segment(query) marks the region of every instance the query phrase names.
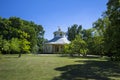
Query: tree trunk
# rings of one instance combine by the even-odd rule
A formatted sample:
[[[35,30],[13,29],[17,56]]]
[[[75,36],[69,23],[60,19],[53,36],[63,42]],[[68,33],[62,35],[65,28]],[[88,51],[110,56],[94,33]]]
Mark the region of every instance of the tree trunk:
[[[21,56],[21,51],[18,56],[19,59]]]

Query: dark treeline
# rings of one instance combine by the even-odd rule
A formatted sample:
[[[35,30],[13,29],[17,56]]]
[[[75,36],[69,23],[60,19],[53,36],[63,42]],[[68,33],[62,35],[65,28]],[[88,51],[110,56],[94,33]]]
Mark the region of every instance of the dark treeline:
[[[38,25],[31,21],[27,21],[19,18],[17,17],[11,17],[7,19],[5,18],[0,17],[0,49],[1,53],[6,54],[20,53],[19,54],[19,58],[21,55],[21,53],[32,53],[41,52],[42,50],[42,45],[44,38],[43,39],[44,33],[44,31],[42,26],[40,25]]]
[[[106,11],[102,14],[102,18],[100,18],[96,21],[93,24],[92,28],[90,29],[82,29],[82,26],[80,25],[75,24],[68,28],[68,38],[71,42],[70,45],[66,45],[65,48],[64,52],[67,53],[71,53],[73,55],[74,53],[86,55],[84,54],[93,54],[102,55],[100,56],[106,55],[112,58],[110,59],[113,60],[120,60],[120,0],[109,0],[107,4],[107,11]]]

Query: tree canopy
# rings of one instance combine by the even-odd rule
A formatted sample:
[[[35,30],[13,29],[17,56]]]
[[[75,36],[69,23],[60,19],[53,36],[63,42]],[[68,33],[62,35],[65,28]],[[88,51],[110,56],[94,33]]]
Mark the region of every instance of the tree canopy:
[[[83,39],[86,42],[88,51],[87,54],[95,54],[99,55],[103,56],[101,55],[106,55],[112,58],[110,59],[113,60],[120,60],[120,38],[119,40],[120,34],[120,0],[109,0],[107,4],[107,10],[102,14],[102,18],[100,18],[96,21],[93,24],[92,28],[90,29],[82,29],[81,25],[80,27],[76,24],[68,28],[68,39],[73,42],[71,43],[75,45],[73,46],[77,46],[78,45],[78,43],[76,44],[74,43],[76,39],[75,38],[76,35],[82,36],[82,41]],[[73,45],[69,44],[72,46],[68,47],[64,47],[69,49],[71,50],[67,52],[72,52],[72,47]],[[78,48],[79,47],[76,47],[73,51]],[[81,39],[80,39],[76,42],[79,42]],[[80,46],[81,44],[81,43],[79,44]]]
[[[7,19],[8,18],[1,18],[0,16],[0,52],[1,50],[3,54],[8,53],[8,52],[12,54],[13,53],[17,52],[18,53],[30,53],[28,52],[36,53],[35,49],[33,49],[37,46],[39,47],[38,51],[42,51],[41,46],[43,45],[39,45],[43,43],[44,37],[43,38],[44,34],[44,30],[42,26],[43,25],[38,25],[31,21],[24,20],[19,18],[20,17],[11,17]]]
[[[107,8],[106,15],[108,18],[110,22],[111,23],[107,26],[105,34],[105,38],[106,50],[108,54],[111,54],[112,58],[114,58],[116,60],[120,60],[120,38],[119,40],[120,36],[120,0],[109,0],[107,4]]]

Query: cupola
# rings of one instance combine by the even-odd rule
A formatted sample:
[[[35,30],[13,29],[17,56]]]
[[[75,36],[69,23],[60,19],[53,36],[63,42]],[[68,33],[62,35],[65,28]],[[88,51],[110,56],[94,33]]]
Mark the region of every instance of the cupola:
[[[65,37],[65,35],[66,33],[60,30],[62,29],[58,28],[58,31],[56,31],[52,34],[54,34],[54,37]]]

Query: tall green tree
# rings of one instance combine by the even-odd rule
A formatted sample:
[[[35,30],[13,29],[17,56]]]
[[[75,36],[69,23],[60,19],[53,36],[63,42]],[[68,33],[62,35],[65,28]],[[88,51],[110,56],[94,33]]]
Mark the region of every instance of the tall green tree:
[[[30,53],[30,42],[25,39],[21,39],[23,40],[20,40],[20,48],[21,52],[20,52],[18,57],[21,57],[21,54],[24,53]]]
[[[100,36],[94,36],[93,39],[92,47],[93,51],[92,49],[93,54],[95,54],[103,56],[104,54],[104,38]]]
[[[106,49],[108,54],[111,54],[112,60],[114,57],[114,60],[120,60],[120,38],[119,40],[120,36],[120,0],[109,0],[107,4],[107,9],[106,14],[109,19],[110,23],[108,27],[106,29],[105,37]]]
[[[84,41],[85,41],[87,45],[88,51],[89,54],[93,54],[94,53],[93,49],[94,51],[93,46],[94,46],[93,43],[93,36],[92,32],[93,34],[93,29],[84,29],[82,32],[82,37]]]
[[[13,49],[15,49],[14,46],[15,46],[14,43],[14,39],[17,43],[17,41],[20,42],[20,46],[21,46],[20,51],[21,52],[23,53],[24,51],[25,53],[28,52],[35,53],[37,51],[41,51],[42,49],[41,44],[43,43],[44,39],[44,30],[42,26],[43,25],[38,25],[31,21],[27,21],[22,19],[18,17],[11,17],[7,19],[8,18],[4,18],[0,17],[0,37],[1,35],[4,42],[4,39],[6,44],[8,40],[10,44],[11,42],[12,47],[11,45],[11,49],[10,53],[18,52]],[[5,45],[1,47],[0,46],[0,50],[4,51],[5,51],[7,50],[2,50],[4,46],[5,47],[6,47]],[[16,47],[18,51],[19,53],[18,47]],[[21,44],[23,43],[26,45]],[[36,49],[40,48],[39,49],[39,50]],[[18,46],[19,46],[19,45],[15,45]]]
[[[87,54],[87,50],[88,51],[86,42],[78,35],[77,35],[75,39],[69,44],[65,45],[64,51],[66,52],[64,53],[67,53],[71,55],[71,56],[75,56],[73,55],[76,54],[80,55],[80,54],[84,56]]]
[[[100,55],[105,55],[106,52],[105,47],[105,40],[104,42],[105,38],[106,28],[108,27],[110,23],[109,18],[105,15],[107,14],[103,13],[103,17],[98,19],[98,20],[93,23],[93,32],[92,36],[93,34],[92,47],[92,53]]]
[[[70,27],[68,27],[68,40],[69,40],[71,41],[75,39],[76,35],[81,35],[82,31],[82,26],[80,25],[75,24]]]
[[[16,54],[16,52],[19,53],[21,51],[20,46],[20,40],[17,38],[12,38],[10,41],[10,47],[11,51],[15,52]]]
[[[9,54],[11,49],[10,48],[10,41],[4,39],[3,41],[2,50],[3,51],[7,54]]]
[[[102,36],[103,37],[106,29],[109,24],[109,20],[108,17],[104,16],[106,17],[100,18],[95,22],[93,23],[93,27],[98,34],[98,36]]]

